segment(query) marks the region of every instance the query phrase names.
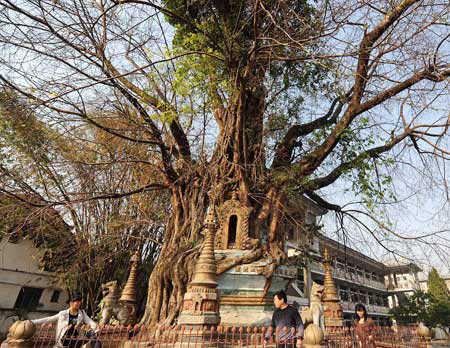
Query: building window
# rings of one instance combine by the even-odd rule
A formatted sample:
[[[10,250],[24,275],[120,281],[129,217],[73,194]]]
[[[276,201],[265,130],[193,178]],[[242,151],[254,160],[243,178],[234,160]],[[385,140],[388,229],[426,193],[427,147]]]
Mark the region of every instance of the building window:
[[[382,306],[383,302],[381,297],[377,296],[375,298],[375,304],[378,306]]]
[[[229,223],[228,228],[229,226],[228,233],[228,248],[234,247],[235,243],[236,243],[237,225],[238,219],[236,215],[231,215],[229,219]]]
[[[61,291],[59,290],[54,290],[51,298],[50,302],[54,303],[58,303],[60,296]]]
[[[359,301],[363,303],[363,304],[367,304],[368,302],[367,297],[365,293],[360,293],[359,297]]]
[[[359,298],[358,294],[355,289],[351,289],[351,302],[359,302]]]
[[[342,288],[339,290],[339,294],[342,301],[348,301],[349,299],[349,294],[347,289],[346,288]]]
[[[14,308],[19,309],[24,309],[31,310],[36,309],[39,303],[39,301],[43,291],[44,290],[40,288],[22,287],[17,298],[15,303]]]

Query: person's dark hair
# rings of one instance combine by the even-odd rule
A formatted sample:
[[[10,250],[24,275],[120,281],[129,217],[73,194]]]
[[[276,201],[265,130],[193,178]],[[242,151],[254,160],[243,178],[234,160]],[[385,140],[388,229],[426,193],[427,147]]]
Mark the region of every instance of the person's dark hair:
[[[69,294],[69,300],[68,298],[67,303],[73,302],[76,301],[80,301],[82,300],[82,296],[80,292],[72,292],[70,293]]]
[[[359,318],[358,314],[357,313],[358,310],[363,310],[364,312],[364,320],[366,321],[368,316],[367,313],[367,311],[365,307],[362,303],[359,303],[355,305],[355,319],[358,320]]]
[[[286,293],[282,290],[281,290],[277,292],[276,292],[274,296],[278,296],[276,297],[280,300],[283,299],[285,304],[286,302],[287,304],[287,297]]]

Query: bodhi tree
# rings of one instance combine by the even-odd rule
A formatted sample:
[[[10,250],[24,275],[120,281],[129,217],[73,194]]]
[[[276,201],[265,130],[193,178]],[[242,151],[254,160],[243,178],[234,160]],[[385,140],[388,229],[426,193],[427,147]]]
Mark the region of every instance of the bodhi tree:
[[[381,1],[374,5],[364,1],[237,1],[63,0],[0,1],[1,82],[3,87],[18,94],[34,111],[38,117],[63,138],[85,124],[147,150],[137,159],[126,154],[119,161],[143,161],[159,174],[128,191],[102,192],[118,199],[144,191],[163,190],[169,195],[170,207],[160,255],[150,278],[144,323],[173,322],[181,308],[183,296],[199,246],[203,219],[207,205],[219,205],[237,191],[242,203],[253,208],[251,219],[252,246],[244,256],[224,260],[218,264],[220,273],[237,264],[265,258],[275,266],[283,261],[285,206],[292,195],[305,195],[323,207],[345,215],[345,209],[321,196],[323,189],[343,179],[352,180],[356,194],[364,197],[366,206],[387,199],[383,187],[392,179],[379,171],[395,161],[410,161],[428,157],[445,161],[448,155],[444,137],[448,128],[448,102],[445,96],[450,70],[448,37],[449,7],[440,2],[409,0]],[[64,201],[49,200],[49,204],[65,204],[78,194],[75,189]],[[92,199],[103,198],[92,191]]]

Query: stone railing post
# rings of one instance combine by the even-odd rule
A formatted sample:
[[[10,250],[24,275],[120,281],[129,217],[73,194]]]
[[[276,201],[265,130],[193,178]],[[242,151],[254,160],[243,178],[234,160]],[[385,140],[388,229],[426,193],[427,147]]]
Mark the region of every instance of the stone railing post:
[[[305,348],[319,348],[322,346],[324,339],[324,333],[321,328],[317,325],[313,323],[312,323],[307,326],[307,327],[304,333],[304,338],[303,342]]]
[[[16,321],[10,328],[8,333],[6,342],[7,342],[9,348],[30,348],[34,345],[32,339],[36,329],[35,324],[29,320],[23,321]]]

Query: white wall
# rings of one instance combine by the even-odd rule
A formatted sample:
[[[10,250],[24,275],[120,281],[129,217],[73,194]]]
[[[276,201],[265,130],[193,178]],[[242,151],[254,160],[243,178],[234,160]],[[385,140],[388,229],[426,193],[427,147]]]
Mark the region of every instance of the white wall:
[[[38,288],[43,289],[36,311],[28,313],[28,318],[37,318],[51,315],[65,308],[68,297],[66,292],[59,287],[57,278],[50,272],[41,271],[39,268],[40,251],[35,248],[31,240],[19,240],[17,244],[8,242],[7,238],[3,238],[0,242],[0,334],[5,333],[11,324],[18,319],[14,306],[21,290],[24,287]],[[51,302],[51,298],[55,290],[59,290],[60,294],[58,302]]]
[[[0,245],[0,268],[5,269],[22,271],[27,272],[40,272],[38,264],[39,259],[42,255],[39,250],[35,248],[32,241],[28,240],[19,240],[18,243],[12,243],[8,242],[7,238],[2,238]]]

